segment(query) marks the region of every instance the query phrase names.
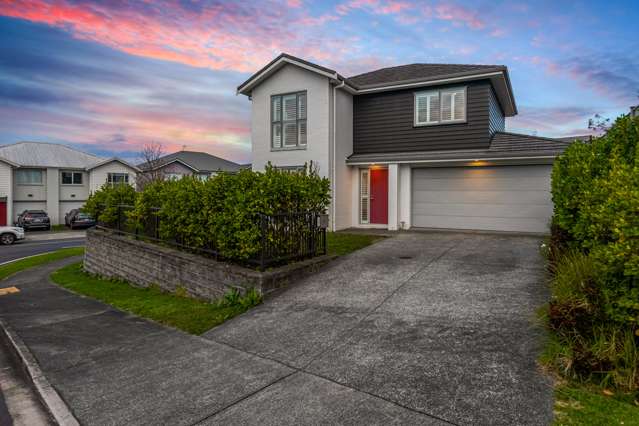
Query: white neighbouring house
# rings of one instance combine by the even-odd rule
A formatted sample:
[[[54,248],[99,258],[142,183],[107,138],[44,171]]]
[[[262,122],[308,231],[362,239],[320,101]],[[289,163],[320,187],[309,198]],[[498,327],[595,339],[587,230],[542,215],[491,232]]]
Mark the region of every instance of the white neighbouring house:
[[[91,192],[98,190],[104,183],[126,183],[134,185],[139,169],[123,160],[116,158],[103,158],[59,144],[36,142],[20,142],[15,144],[0,146],[0,225],[12,225],[23,210],[43,210],[47,212],[53,225],[64,223],[64,215],[71,210],[82,206]]]
[[[281,54],[239,86],[236,91],[251,100],[252,170],[263,170],[267,162],[284,169],[296,168],[312,161],[318,165],[320,174],[330,179],[332,196],[329,214],[333,231],[353,227],[396,229],[424,228],[485,230],[530,233],[547,233],[553,206],[550,193],[550,174],[553,161],[570,142],[562,140],[505,132],[505,118],[517,115],[517,110],[507,68],[502,65],[416,64],[386,68],[346,78],[335,71],[287,54]]]

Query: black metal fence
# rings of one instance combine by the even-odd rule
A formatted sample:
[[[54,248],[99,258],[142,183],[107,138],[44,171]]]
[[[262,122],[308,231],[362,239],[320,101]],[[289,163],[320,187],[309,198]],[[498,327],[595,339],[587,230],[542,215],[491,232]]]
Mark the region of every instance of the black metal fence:
[[[327,215],[315,212],[300,212],[269,215],[260,214],[256,216],[255,221],[259,242],[259,249],[256,254],[245,259],[238,259],[223,256],[217,248],[215,236],[211,235],[205,242],[197,247],[185,243],[185,237],[176,232],[168,239],[161,234],[162,222],[159,208],[151,208],[146,215],[132,219],[129,214],[135,207],[128,205],[118,205],[110,208],[103,207],[97,218],[97,227],[138,239],[164,244],[178,249],[203,255],[219,260],[225,260],[249,265],[263,270],[269,267],[327,254],[327,243],[326,236],[328,221]]]

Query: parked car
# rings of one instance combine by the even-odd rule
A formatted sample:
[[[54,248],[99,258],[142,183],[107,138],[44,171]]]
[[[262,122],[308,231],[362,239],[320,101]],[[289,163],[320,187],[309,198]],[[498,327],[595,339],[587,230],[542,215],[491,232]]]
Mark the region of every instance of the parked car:
[[[5,245],[12,245],[15,241],[25,239],[24,228],[18,227],[0,226],[0,244]]]
[[[78,228],[85,228],[92,227],[96,225],[96,221],[92,216],[87,213],[81,212],[77,212],[75,215],[69,218],[69,226],[71,229]]]
[[[50,220],[46,212],[42,210],[25,210],[18,216],[17,225],[18,227],[22,227],[24,230],[37,229],[35,228],[50,230],[51,228]]]
[[[69,227],[71,224],[71,218],[75,217],[80,211],[79,209],[73,209],[71,210],[65,214],[65,226]]]

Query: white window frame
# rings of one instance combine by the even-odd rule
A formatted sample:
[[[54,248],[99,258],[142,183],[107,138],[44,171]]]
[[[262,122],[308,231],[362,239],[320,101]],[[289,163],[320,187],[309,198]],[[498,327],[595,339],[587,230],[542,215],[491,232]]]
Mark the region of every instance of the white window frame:
[[[43,186],[44,184],[44,169],[22,168],[16,170],[16,177],[15,177],[17,186],[18,185],[29,186]],[[39,182],[20,182],[21,179],[20,179],[19,175],[23,173],[30,172],[35,172],[39,172],[40,179]]]
[[[84,181],[84,174],[80,171],[66,170],[62,170],[60,176],[60,181],[61,185],[66,186],[82,186]],[[71,174],[71,183],[64,183],[64,174]],[[76,175],[80,175],[80,182],[76,183],[75,179]]]
[[[270,136],[270,145],[271,151],[302,150],[307,149],[308,139],[308,95],[306,90],[293,92],[271,95],[269,108],[270,112],[269,116]],[[295,95],[296,99],[296,117],[295,121],[296,129],[296,141],[295,145],[285,145],[284,128],[285,123],[292,124],[293,120],[284,120],[284,97]],[[280,115],[279,120],[275,120],[274,114],[273,101],[276,98],[280,98]],[[274,146],[274,128],[278,123],[280,127],[280,147]],[[303,122],[306,127],[306,139],[305,143],[300,143],[300,123]],[[300,98],[301,94],[305,97],[306,101],[304,118],[300,118]]]
[[[414,127],[431,126],[463,123],[467,122],[467,111],[468,105],[467,98],[467,86],[459,86],[457,87],[453,87],[441,89],[414,92],[414,106],[413,110],[414,116]],[[462,118],[449,120],[443,120],[442,115],[443,107],[442,94],[454,92],[452,93],[463,91],[464,107],[464,114]],[[432,96],[437,95],[439,99],[439,120],[435,121],[418,122],[418,112],[417,108],[418,104],[418,97],[423,97]],[[451,107],[451,114],[454,115],[455,103],[453,96]],[[427,105],[427,115],[430,120],[430,102]]]
[[[107,175],[107,183],[112,186],[118,184],[128,184],[130,183],[129,178],[129,173],[123,172],[109,172]],[[113,177],[115,177],[116,176],[123,176],[124,178],[123,182],[114,182]]]
[[[359,186],[358,197],[359,223],[365,225],[370,223],[370,168],[361,168],[359,172]],[[366,220],[362,219],[362,206],[365,198],[367,215]],[[367,193],[364,195],[362,190],[363,186],[362,184],[365,179],[366,183]]]

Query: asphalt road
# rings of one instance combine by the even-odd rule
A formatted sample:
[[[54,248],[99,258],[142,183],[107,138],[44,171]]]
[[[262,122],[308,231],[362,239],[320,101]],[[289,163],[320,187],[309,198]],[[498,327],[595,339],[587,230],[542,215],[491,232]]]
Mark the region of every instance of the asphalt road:
[[[21,258],[47,252],[53,251],[62,248],[83,246],[85,242],[84,236],[79,238],[71,238],[51,240],[41,241],[33,241],[23,240],[9,246],[0,246],[0,264]]]

